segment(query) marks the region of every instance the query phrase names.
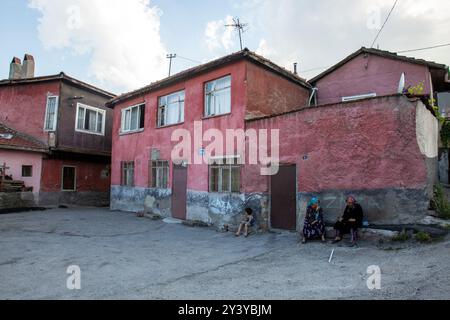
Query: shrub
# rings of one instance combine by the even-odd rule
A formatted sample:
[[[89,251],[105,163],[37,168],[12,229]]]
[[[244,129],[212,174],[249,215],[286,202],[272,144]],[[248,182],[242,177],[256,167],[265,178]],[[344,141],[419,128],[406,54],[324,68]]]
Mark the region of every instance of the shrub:
[[[432,241],[431,235],[425,232],[421,231],[415,235],[415,238],[417,241],[427,243]]]
[[[446,219],[450,219],[450,203],[447,199],[444,192],[443,186],[439,184],[434,187],[434,196],[433,203],[436,210],[439,216],[440,217]]]
[[[392,241],[399,242],[404,242],[408,240],[409,240],[410,236],[409,235],[406,231],[407,230],[403,230],[402,232],[392,238]]]

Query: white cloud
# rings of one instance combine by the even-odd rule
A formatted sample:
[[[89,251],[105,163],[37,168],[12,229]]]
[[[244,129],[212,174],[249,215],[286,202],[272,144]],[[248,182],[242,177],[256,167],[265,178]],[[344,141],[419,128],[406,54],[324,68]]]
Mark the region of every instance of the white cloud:
[[[334,64],[352,52],[363,46],[369,47],[380,28],[368,28],[378,19],[374,19],[373,14],[378,8],[379,20],[382,24],[394,2],[393,0],[337,0],[333,1],[325,0],[310,1],[306,0],[249,0],[239,1],[235,0],[235,5],[243,13],[242,18],[250,23],[250,32],[256,30],[253,36],[263,40],[259,43],[259,52],[267,54],[274,61],[290,69],[293,62],[298,62],[300,70],[329,66]],[[450,2],[446,0],[401,0],[394,11],[375,45],[379,44],[381,49],[396,51],[407,49],[414,49],[448,42],[448,30],[450,30]],[[440,49],[408,53],[408,55],[450,64],[450,47]],[[309,78],[324,70],[316,70],[300,75]]]
[[[273,48],[271,48],[265,39],[261,39],[259,43],[259,45],[256,51],[255,52],[260,55],[270,59],[278,54],[277,53]]]
[[[89,76],[95,77],[98,81],[110,89],[121,90],[132,90],[165,76],[167,71],[166,49],[160,38],[160,19],[161,11],[155,6],[151,6],[150,0],[62,0],[58,1],[48,0],[29,0],[29,6],[40,11],[42,15],[39,21],[38,30],[40,40],[47,49],[70,49],[74,55],[90,55],[90,65]]]
[[[234,29],[230,27],[226,27],[226,25],[233,24],[233,17],[229,15],[225,19],[212,21],[208,22],[205,31],[205,40],[208,47],[209,51],[217,55],[227,54],[231,51],[235,51],[236,45]]]

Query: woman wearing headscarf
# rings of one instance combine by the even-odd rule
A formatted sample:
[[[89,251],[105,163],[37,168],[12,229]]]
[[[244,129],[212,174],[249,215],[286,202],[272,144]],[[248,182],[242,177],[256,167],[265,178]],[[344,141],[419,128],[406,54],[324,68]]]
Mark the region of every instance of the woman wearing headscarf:
[[[363,217],[363,212],[362,208],[353,196],[348,196],[346,201],[347,205],[344,212],[343,216],[337,221],[334,227],[336,231],[336,237],[334,242],[338,242],[342,240],[344,234],[350,233],[352,243],[355,244],[356,242],[357,229],[362,227]]]
[[[325,224],[323,218],[323,213],[322,209],[319,205],[319,201],[317,197],[313,197],[309,203],[307,208],[306,213],[303,230],[303,238],[302,243],[306,243],[306,241],[317,237],[320,237],[323,242],[327,241],[325,240]]]

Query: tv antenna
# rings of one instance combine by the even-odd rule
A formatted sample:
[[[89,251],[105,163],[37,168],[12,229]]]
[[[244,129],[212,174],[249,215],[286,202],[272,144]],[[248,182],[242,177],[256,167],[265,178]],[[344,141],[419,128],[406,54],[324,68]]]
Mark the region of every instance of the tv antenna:
[[[232,27],[236,29],[238,31],[239,35],[240,45],[240,49],[243,50],[242,37],[242,33],[246,32],[249,29],[244,29],[249,25],[245,23],[241,23],[240,19],[238,18],[233,18],[233,22],[234,23],[225,25],[225,27]]]
[[[178,56],[175,54],[168,54],[167,53],[166,58],[170,60],[169,65],[169,78],[171,75],[171,70],[172,64],[172,60]]]

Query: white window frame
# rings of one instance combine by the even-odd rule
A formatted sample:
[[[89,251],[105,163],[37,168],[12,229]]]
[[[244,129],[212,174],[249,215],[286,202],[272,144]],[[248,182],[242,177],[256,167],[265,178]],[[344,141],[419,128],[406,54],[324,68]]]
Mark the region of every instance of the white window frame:
[[[77,190],[77,168],[76,166],[64,165],[62,166],[61,175],[61,190],[64,192],[73,192]],[[74,189],[64,189],[64,168],[74,168]]]
[[[209,161],[208,172],[208,187],[209,193],[222,193],[233,194],[241,192],[242,174],[241,170],[242,166],[239,160],[240,156],[224,156],[220,157],[211,157]],[[212,170],[217,168],[218,172],[218,190],[213,192],[212,187]],[[229,190],[223,190],[223,169],[229,170],[229,174],[228,181]],[[239,174],[238,179],[238,190],[233,190],[233,170],[236,170],[237,169]],[[232,161],[234,163],[229,163]]]
[[[104,136],[105,134],[106,113],[106,110],[105,110],[87,105],[81,103],[77,103],[77,107],[75,121],[75,131],[90,134]],[[101,113],[103,117],[101,132],[87,130],[85,129],[79,129],[78,126],[78,120],[79,112],[80,108],[88,109],[97,113]],[[85,123],[86,111],[84,114],[83,124]],[[98,126],[97,117],[98,117],[96,114],[96,126]]]
[[[349,102],[353,101],[362,100],[364,99],[377,97],[377,94],[375,93],[367,93],[369,94],[356,95],[354,96],[342,97],[342,102]]]
[[[145,109],[146,104],[144,103],[141,103],[125,108],[121,110],[121,124],[120,133],[122,134],[126,134],[144,131],[145,127],[145,122],[144,124],[144,128],[139,128],[140,126],[141,110],[140,106],[144,106],[144,123],[145,121]],[[137,119],[138,124],[138,128],[136,129],[130,130],[132,129],[125,130],[125,113],[130,110],[129,127],[131,127],[131,116],[133,107],[138,109],[138,121]]]
[[[55,132],[57,127],[58,112],[59,106],[59,96],[53,95],[49,95],[47,96],[46,105],[46,109],[44,121],[44,131],[47,132]],[[55,105],[55,112],[53,120],[53,128],[47,128],[47,124],[48,108],[48,103],[50,98],[56,98]]]
[[[167,160],[150,160],[150,183],[149,187],[155,189],[167,189],[169,185],[170,167],[170,162]],[[165,185],[160,185],[160,179],[161,175],[165,176],[163,175],[166,174]],[[153,176],[153,170],[155,170],[156,174],[156,175],[155,179]],[[156,163],[156,166],[154,166],[154,163]]]
[[[169,94],[158,98],[157,119],[157,127],[159,128],[167,126],[175,125],[180,124],[184,122],[185,110],[184,111],[185,105],[185,90],[180,90],[180,91]],[[178,99],[178,111],[179,113],[178,118],[178,122],[172,123],[167,123],[168,113],[169,112],[168,105],[167,101],[168,101],[170,97],[176,96],[180,96],[182,93],[184,97],[183,100]],[[166,101],[166,105],[164,105],[164,116],[165,124],[161,124],[161,112],[160,112],[162,107],[161,102],[165,97]],[[181,108],[181,103],[183,103],[183,105]]]
[[[231,113],[232,107],[232,99],[231,101],[232,94],[231,90],[232,86],[232,79],[231,75],[229,75],[209,81],[204,84],[204,101],[205,99],[204,106],[204,117],[206,118],[224,115]],[[218,92],[226,90],[224,89],[228,89],[230,93],[230,110],[229,112],[221,113],[217,113],[216,106],[215,104],[214,106],[214,112],[212,113],[208,113],[208,95],[214,92]],[[215,89],[212,91],[207,92],[207,87],[208,85],[217,81],[225,79],[225,78],[229,78],[230,79],[230,83],[229,87],[224,88],[217,91]]]

